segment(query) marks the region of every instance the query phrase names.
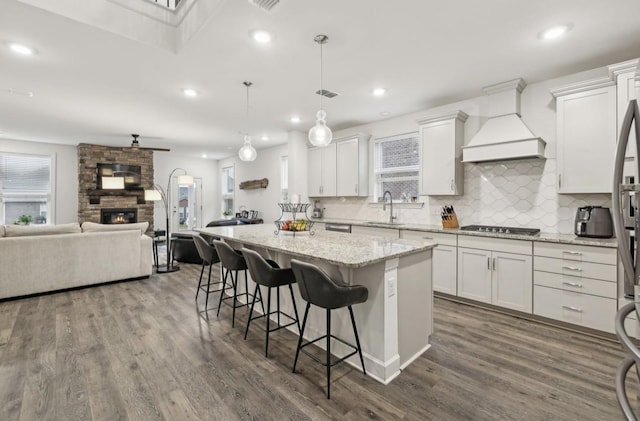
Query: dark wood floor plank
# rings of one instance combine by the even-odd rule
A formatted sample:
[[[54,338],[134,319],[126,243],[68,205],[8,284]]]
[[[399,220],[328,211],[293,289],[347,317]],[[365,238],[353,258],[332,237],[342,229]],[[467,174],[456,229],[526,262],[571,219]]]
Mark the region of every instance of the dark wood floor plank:
[[[431,348],[389,385],[382,385],[348,365],[335,366],[332,376],[332,400],[326,400],[325,368],[302,355],[296,373],[290,373],[297,337],[286,329],[270,335],[269,359],[264,358],[264,334],[256,325],[246,342],[243,338],[248,309],[238,309],[235,329],[231,327],[231,308],[224,306],[218,319],[214,310],[203,314],[204,296],[194,301],[200,266],[182,263],[180,271],[128,282],[116,283],[43,296],[0,302],[0,419],[131,420],[356,420],[364,419],[405,420],[606,420],[623,418],[616,402],[613,379],[618,365],[624,355],[618,343],[437,298],[434,309],[435,327]],[[627,385],[632,394],[637,395],[639,382],[630,378]],[[217,306],[217,296],[211,295],[209,306]],[[211,278],[220,278],[216,266]],[[637,407],[638,396],[630,396]]]

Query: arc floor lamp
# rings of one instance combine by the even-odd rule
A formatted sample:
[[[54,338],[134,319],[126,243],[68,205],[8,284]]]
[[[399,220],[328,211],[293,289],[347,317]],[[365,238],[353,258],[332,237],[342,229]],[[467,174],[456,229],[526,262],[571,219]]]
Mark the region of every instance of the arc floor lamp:
[[[178,178],[179,185],[184,184],[193,184],[194,181],[193,176],[187,174],[187,171],[181,168],[175,168],[170,172],[166,190],[165,190],[158,184],[154,184],[152,189],[145,190],[145,201],[162,201],[165,212],[166,222],[166,235],[167,257],[166,265],[162,266],[159,265],[156,269],[156,273],[167,273],[179,270],[178,266],[173,265],[170,228],[169,221],[169,206],[171,202],[170,190],[172,178],[176,171],[184,171],[184,175],[180,175]]]

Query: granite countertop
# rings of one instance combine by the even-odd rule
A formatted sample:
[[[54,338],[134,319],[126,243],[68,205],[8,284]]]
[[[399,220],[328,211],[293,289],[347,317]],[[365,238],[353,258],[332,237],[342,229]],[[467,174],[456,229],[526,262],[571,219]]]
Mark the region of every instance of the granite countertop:
[[[428,241],[389,238],[365,235],[347,235],[340,233],[322,230],[315,230],[315,235],[305,232],[296,233],[295,236],[288,232],[281,232],[275,236],[273,225],[268,224],[262,225],[237,225],[196,229],[196,231],[206,234],[269,250],[280,252],[307,259],[318,259],[328,263],[346,267],[361,267],[391,259],[429,250],[436,246],[436,242]]]
[[[385,228],[403,230],[408,230],[445,233],[460,235],[465,235],[525,240],[567,244],[584,245],[617,248],[617,238],[596,238],[578,237],[572,234],[547,233],[543,232],[535,236],[480,232],[464,231],[457,228],[444,228],[440,225],[436,225],[405,223],[395,223],[391,224],[383,222],[375,222],[349,219],[331,218],[315,219],[311,218],[314,222],[331,223],[341,223],[368,227]]]

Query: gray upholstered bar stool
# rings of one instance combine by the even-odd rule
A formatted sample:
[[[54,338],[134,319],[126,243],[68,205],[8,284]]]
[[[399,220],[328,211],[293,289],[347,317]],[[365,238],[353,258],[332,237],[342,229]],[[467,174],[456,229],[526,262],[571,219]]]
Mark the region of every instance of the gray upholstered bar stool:
[[[206,295],[204,312],[208,311],[208,304],[209,294],[217,292],[223,293],[223,287],[211,290],[211,273],[213,265],[221,262],[214,246],[210,245],[206,240],[199,235],[194,235],[193,240],[198,253],[202,261],[201,271],[195,299],[197,301],[199,293],[202,290]],[[208,266],[208,276],[207,285],[202,285],[202,281],[205,268]],[[215,286],[217,284],[222,285],[222,274],[220,280],[214,283]]]
[[[223,284],[222,288],[226,289],[227,276],[230,277],[233,290],[233,295],[226,298],[224,293],[221,294],[218,306],[217,315],[219,317],[220,308],[224,300],[232,299],[232,328],[235,324],[235,318],[236,308],[248,306],[251,295],[248,290],[247,273],[247,265],[243,256],[239,251],[235,250],[225,242],[218,240],[213,240],[213,244],[217,252],[220,259],[223,272]],[[238,271],[244,271],[245,283],[245,293],[238,294]],[[247,300],[242,304],[238,304],[238,296],[244,296]]]
[[[307,303],[303,319],[301,332],[298,343],[292,371],[295,371],[300,350],[315,360],[326,366],[327,380],[327,398],[330,399],[331,367],[357,353],[359,354],[363,372],[366,375],[363,357],[352,308],[352,305],[366,302],[368,298],[368,290],[365,286],[357,285],[348,285],[336,282],[328,276],[325,272],[315,265],[292,259],[291,264],[302,297]],[[331,334],[331,311],[344,307],[348,307],[356,342],[355,346]],[[309,310],[311,304],[326,309],[326,335],[303,344],[303,336]],[[330,342],[331,337],[355,350],[332,363]],[[326,357],[324,362],[302,348],[326,338]]]
[[[244,338],[246,340],[250,325],[253,320],[262,318],[266,318],[265,339],[265,357],[268,357],[269,334],[280,329],[296,324],[298,329],[298,333],[300,333],[300,328],[297,309],[293,292],[292,284],[296,282],[292,269],[288,268],[280,268],[278,264],[272,260],[266,260],[258,252],[244,248],[241,251],[245,259],[252,279],[256,284]],[[293,306],[294,316],[282,312],[280,308],[280,286],[288,286],[290,293]],[[260,294],[260,298],[263,302],[260,286],[268,287],[266,313],[263,308],[263,314],[258,316],[253,317],[253,313],[256,297]],[[271,293],[274,288],[276,289],[276,300],[277,302],[276,311],[271,312]],[[277,327],[272,329],[270,325],[271,319],[270,315],[276,315],[277,319]],[[281,325],[281,315],[287,318],[288,323]]]

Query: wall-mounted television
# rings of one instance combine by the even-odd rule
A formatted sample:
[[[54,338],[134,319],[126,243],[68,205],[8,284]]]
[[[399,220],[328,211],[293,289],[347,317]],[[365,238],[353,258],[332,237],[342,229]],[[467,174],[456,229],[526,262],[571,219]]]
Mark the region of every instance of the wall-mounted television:
[[[138,189],[142,187],[141,172],[141,166],[137,165],[131,165],[115,163],[97,163],[97,189],[102,189],[102,177],[123,177],[125,189]]]

